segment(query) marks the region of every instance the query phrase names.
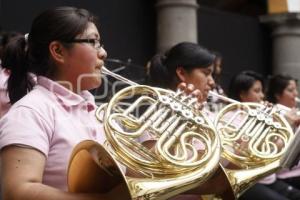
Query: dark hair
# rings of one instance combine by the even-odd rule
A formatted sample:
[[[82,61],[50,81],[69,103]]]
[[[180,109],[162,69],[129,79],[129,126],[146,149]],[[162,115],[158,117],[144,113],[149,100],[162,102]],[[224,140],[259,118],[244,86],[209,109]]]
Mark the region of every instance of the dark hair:
[[[260,81],[263,87],[264,87],[264,84],[263,77],[259,74],[253,71],[242,71],[234,76],[231,80],[229,85],[228,94],[229,97],[236,100],[241,101],[240,95],[242,94],[240,93],[246,92],[251,88],[256,81]]]
[[[21,33],[14,31],[10,31],[8,32],[4,32],[1,34],[0,41],[0,58],[2,61],[3,52],[7,44],[15,37],[21,35]],[[6,66],[1,66],[4,67]]]
[[[205,68],[213,64],[215,57],[211,52],[206,49],[195,43],[187,42],[183,42],[176,45],[166,52],[164,55],[158,54],[153,57],[150,62],[147,77],[148,84],[165,88],[174,88],[178,83],[178,78],[176,74],[176,69],[179,67],[183,67],[186,71],[190,72],[195,68]]]
[[[49,58],[49,51],[48,46],[53,41],[61,41],[66,48],[69,48],[73,45],[66,42],[73,40],[78,35],[85,31],[89,22],[95,23],[95,19],[87,10],[70,7],[60,7],[52,9],[46,10],[35,18],[28,36],[28,40],[26,42],[24,36],[15,38],[14,40],[8,44],[3,56],[3,65],[8,66],[11,70],[11,74],[8,81],[8,90],[11,103],[14,103],[25,95],[32,87],[31,79],[28,75],[28,72],[43,76],[50,77],[55,73],[55,66]]]
[[[269,78],[267,92],[266,91],[267,100],[272,103],[277,103],[277,99],[276,97],[277,95],[281,95],[285,89],[289,84],[290,81],[293,80],[297,82],[298,81],[294,78],[288,75],[276,74],[278,75],[274,75]]]

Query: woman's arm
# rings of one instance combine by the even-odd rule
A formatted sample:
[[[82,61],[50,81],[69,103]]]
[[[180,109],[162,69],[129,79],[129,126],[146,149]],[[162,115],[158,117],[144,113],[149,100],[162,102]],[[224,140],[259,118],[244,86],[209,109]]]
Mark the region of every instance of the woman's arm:
[[[94,200],[109,199],[107,194],[78,194],[66,192],[57,189],[46,185],[42,184],[42,180],[46,159],[44,155],[40,152],[34,149],[32,149],[14,146],[8,146],[1,151],[1,176],[2,198],[4,200],[17,200],[21,199],[26,200],[34,200],[38,199],[49,200]],[[117,191],[113,191],[114,193]]]

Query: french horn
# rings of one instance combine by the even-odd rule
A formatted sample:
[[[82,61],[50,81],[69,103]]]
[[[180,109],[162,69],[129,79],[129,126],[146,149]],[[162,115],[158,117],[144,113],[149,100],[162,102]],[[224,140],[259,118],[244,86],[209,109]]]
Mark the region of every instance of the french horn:
[[[137,84],[103,68],[103,73],[132,85],[115,94],[108,104],[100,107],[97,113],[97,118],[103,123],[107,139],[104,146],[92,141],[85,141],[76,146],[71,157],[68,173],[68,182],[70,191],[77,192],[107,192],[118,184],[122,186],[124,199],[166,199],[192,189],[202,191],[201,187],[206,188],[216,177],[224,183],[221,190],[216,187],[209,189],[225,200],[237,199],[241,194],[260,179],[280,169],[285,161],[286,155],[292,144],[294,137],[292,129],[277,107],[270,107],[254,103],[241,103],[223,96],[210,92],[210,95],[214,95],[230,103],[219,112],[213,123],[209,119],[203,112],[196,109],[192,106],[194,100],[186,96],[180,91],[176,92]],[[153,148],[148,147],[140,141],[150,141],[149,137],[156,141]],[[150,134],[147,140],[143,139],[143,134]],[[139,115],[137,109],[145,110]],[[220,154],[223,162],[219,164]],[[130,171],[139,172],[131,175]],[[130,169],[126,173],[124,168]]]
[[[292,143],[294,136],[292,129],[284,117],[279,113],[275,107],[270,107],[255,103],[234,103],[227,106],[218,113],[215,121],[215,125],[221,138],[222,154],[222,158],[229,162],[229,163],[222,165],[222,170],[226,175],[230,188],[222,195],[226,197],[228,196],[232,199],[237,198],[247,189],[262,178],[273,173],[281,168],[284,159],[283,156]],[[234,165],[234,167],[228,167],[228,165]]]
[[[285,163],[289,163],[293,156],[289,156],[289,150],[293,151],[294,134],[292,129],[282,113],[282,111],[287,112],[291,110],[286,107],[281,105],[265,105],[258,103],[242,103],[232,99],[211,92],[209,94],[221,99],[224,102],[230,103],[221,109],[216,116],[214,123],[221,140],[221,145],[222,149],[220,167],[216,173],[218,177],[214,177],[211,179],[217,178],[224,181],[225,189],[218,192],[217,196],[225,200],[230,200],[239,198],[244,192],[261,179],[277,171],[285,166]]]
[[[109,74],[132,85],[123,89],[113,96],[109,103],[99,107],[95,115],[103,124],[107,140],[103,146],[93,141],[84,141],[77,145],[73,151],[68,170],[68,184],[70,192],[91,192],[104,193],[117,186],[122,187],[122,194],[116,194],[128,199],[166,199],[194,188],[204,183],[215,171],[218,167],[221,151],[219,137],[211,120],[200,110],[195,107],[197,99],[179,90],[175,92],[168,90],[136,84],[107,70],[102,67],[103,73]],[[150,141],[153,145],[151,147],[147,146]]]

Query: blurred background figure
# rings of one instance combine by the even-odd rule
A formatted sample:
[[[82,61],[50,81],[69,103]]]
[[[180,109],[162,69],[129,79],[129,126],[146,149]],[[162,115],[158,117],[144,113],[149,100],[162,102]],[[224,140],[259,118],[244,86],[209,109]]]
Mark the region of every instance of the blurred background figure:
[[[300,124],[300,117],[297,113],[298,108],[297,107],[298,90],[297,89],[297,80],[291,76],[287,75],[277,74],[279,75],[274,75],[270,77],[266,94],[267,96],[267,101],[272,102],[270,103],[282,105],[292,109],[291,111],[287,112],[283,111],[287,119],[294,129],[296,129]]]
[[[253,71],[242,71],[234,76],[231,80],[228,93],[229,97],[236,100],[241,102],[245,102],[262,103],[264,99],[264,88],[265,88],[263,79],[262,75]],[[273,189],[273,186],[280,186],[284,190],[291,186],[281,181],[276,180],[276,175],[272,174],[250,188],[238,199],[243,200],[250,200],[254,199],[258,200],[262,200],[266,199],[271,200],[283,200],[294,199],[292,198],[288,198],[286,195],[282,194],[278,191]]]
[[[299,182],[300,180],[298,177],[300,173],[297,173],[297,168],[292,170],[284,170],[276,175],[277,174],[273,174],[265,178],[251,188],[242,195],[241,200],[260,199],[291,199],[295,200],[300,198]],[[298,96],[296,80],[290,76],[284,75],[275,75],[270,78],[268,84],[266,96],[268,101],[274,104],[281,104],[290,108],[295,108],[296,104],[295,98]],[[251,89],[247,92],[242,92],[238,93],[239,90],[235,88],[235,84],[237,88],[242,88],[242,82],[247,79],[246,76],[239,76],[240,81],[231,82],[231,94],[241,101],[256,102],[260,102],[263,98],[259,91],[264,91],[256,81],[256,88],[254,83],[251,91]],[[287,117],[291,124],[294,125],[299,122],[299,117],[294,114],[296,113],[292,110],[292,111],[287,113]],[[239,95],[233,95],[235,89]],[[283,179],[286,177],[289,177],[288,181]],[[260,78],[260,83],[263,83],[263,79]]]
[[[259,74],[253,71],[242,71],[231,79],[229,88],[228,92],[228,96],[231,98],[241,102],[254,102],[259,103],[263,101],[264,99],[264,84],[262,75]]]
[[[279,75],[274,75],[270,77],[267,90],[267,100],[275,104],[279,104],[283,105],[292,109],[291,111],[286,113],[286,117],[295,130],[299,126],[300,122],[300,117],[297,113],[297,103],[296,99],[298,96],[297,83],[296,79],[289,75],[277,74]],[[300,167],[298,162],[298,165],[289,170],[290,169],[285,169],[277,173],[277,178],[283,182],[290,184],[289,192],[296,189],[300,189]],[[279,187],[276,188],[276,191],[288,193],[284,191]],[[300,199],[299,195],[297,199]]]
[[[213,91],[214,91],[221,95],[224,95],[224,91],[221,85],[221,81],[222,67],[223,58],[221,54],[218,52],[214,52],[215,56],[214,66],[213,77],[215,81],[215,85],[213,89]]]
[[[1,34],[0,47],[0,118],[9,110],[10,106],[10,104],[7,91],[7,82],[10,72],[10,66],[1,66],[1,63],[4,58],[5,54],[5,52],[4,52],[8,43],[13,40],[16,36],[20,36],[22,34],[17,32],[11,31],[13,32],[5,32]]]
[[[0,118],[9,110],[10,106],[7,90],[7,82],[9,75],[9,71],[1,68],[0,71]]]
[[[298,95],[297,86],[297,80],[291,76],[287,75],[278,74],[271,77],[269,80],[267,91],[266,96],[267,94],[267,100],[272,103],[276,104],[280,104],[286,106],[290,108],[296,108],[297,103],[296,99]]]
[[[215,56],[214,66],[213,77],[215,84],[212,90],[214,93],[225,96],[224,90],[223,89],[221,85],[222,69],[222,65],[223,59],[222,55],[218,52],[214,52]],[[222,109],[228,102],[223,102],[222,100],[215,96],[209,95],[207,101],[206,108],[211,112],[215,113]]]

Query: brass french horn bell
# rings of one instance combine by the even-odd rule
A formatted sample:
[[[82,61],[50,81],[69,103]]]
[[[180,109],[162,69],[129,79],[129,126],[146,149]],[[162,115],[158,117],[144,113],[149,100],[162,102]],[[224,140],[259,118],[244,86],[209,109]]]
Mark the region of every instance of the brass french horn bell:
[[[123,89],[113,96],[109,103],[98,108],[96,116],[103,124],[107,141],[103,146],[93,141],[84,141],[77,145],[72,154],[68,171],[68,180],[69,190],[73,192],[85,192],[106,193],[118,185],[123,188],[121,196],[125,199],[166,199],[194,188],[204,183],[215,171],[218,167],[221,151],[219,137],[213,124],[206,115],[194,107],[197,99],[191,96],[187,96],[184,92],[179,90],[175,92],[168,90],[146,86],[138,85],[103,68],[104,72],[134,85]],[[153,146],[146,146],[150,142]]]

